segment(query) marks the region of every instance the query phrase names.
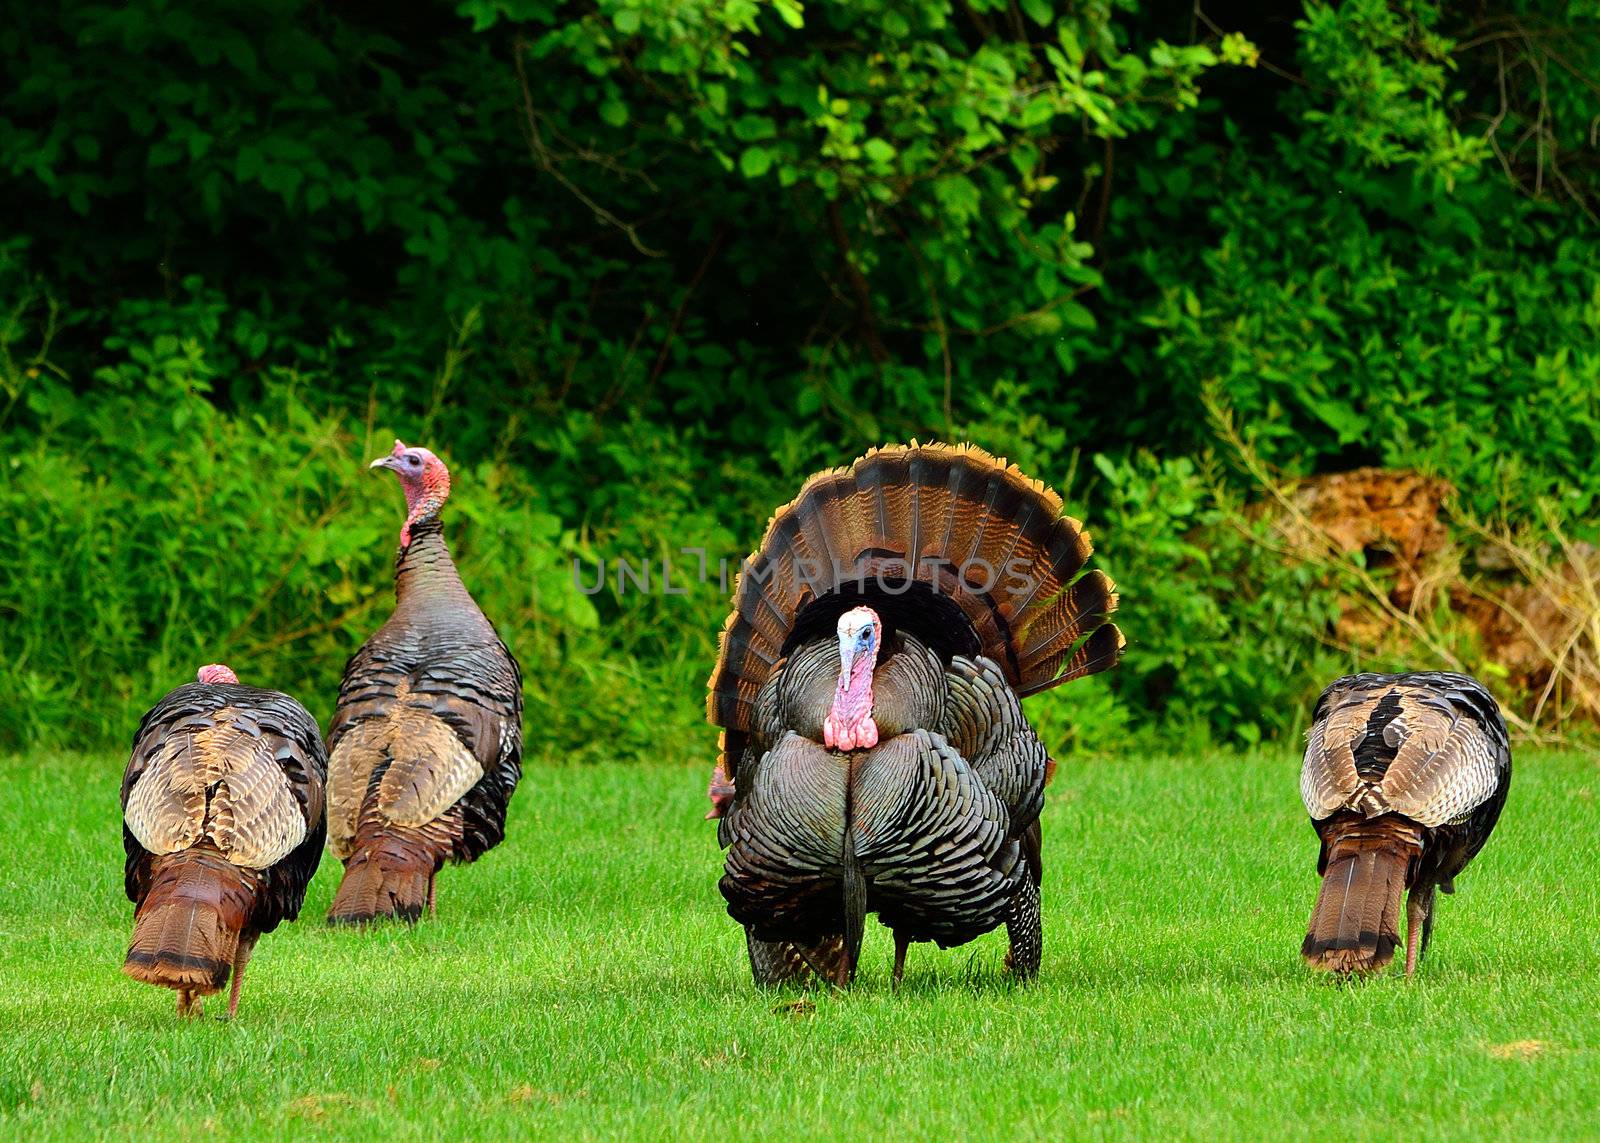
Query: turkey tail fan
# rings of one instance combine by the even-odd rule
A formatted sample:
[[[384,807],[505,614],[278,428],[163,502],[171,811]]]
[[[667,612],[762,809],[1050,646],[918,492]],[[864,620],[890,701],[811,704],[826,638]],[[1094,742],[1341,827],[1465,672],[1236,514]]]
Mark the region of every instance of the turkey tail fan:
[[[828,632],[843,611],[867,601],[889,627],[908,631],[943,655],[986,655],[1001,665],[1011,685],[1024,696],[1115,665],[1124,641],[1109,619],[1118,602],[1111,580],[1098,570],[1079,576],[1093,549],[1081,523],[1063,514],[1061,499],[1046,486],[973,445],[916,444],[871,450],[848,467],[816,474],[771,520],[761,543],[741,572],[709,688],[708,718],[724,729],[724,756],[736,758],[749,728],[755,694],[789,650],[805,639]]]
[[[415,923],[431,903],[434,879],[443,859],[425,839],[409,836],[416,831],[392,827],[357,838],[355,849],[345,863],[345,871],[328,913],[328,924],[364,926],[380,919]]]
[[[150,888],[137,913],[134,931],[122,971],[138,981],[202,995],[217,992],[226,984],[239,949],[241,934],[255,907],[261,884],[259,875],[235,866],[219,853],[206,849],[189,849],[155,858],[150,872]]]
[[[1410,868],[1422,851],[1422,827],[1396,817],[1390,816],[1369,820],[1351,818],[1333,828],[1321,887],[1301,953],[1312,967],[1341,975],[1374,973],[1390,965],[1398,942],[1401,898],[1408,884]]]

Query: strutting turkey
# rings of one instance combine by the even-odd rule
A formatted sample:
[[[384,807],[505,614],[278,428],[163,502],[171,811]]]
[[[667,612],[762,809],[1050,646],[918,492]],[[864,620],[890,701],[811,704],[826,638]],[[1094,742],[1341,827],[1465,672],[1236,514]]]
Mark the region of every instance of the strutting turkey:
[[[280,692],[242,686],[229,668],[216,663],[199,669],[198,681],[174,689],[143,717],[136,734],[121,790],[127,895],[136,905],[135,926],[123,972],[138,980],[176,990],[179,1016],[200,1015],[202,997],[219,991],[233,975],[227,1016],[236,1014],[245,966],[260,935],[296,918],[325,841],[324,786],[327,764],[317,721],[296,701]]]
[[[1341,678],[1327,688],[1316,705],[1301,774],[1301,796],[1321,840],[1318,868],[1322,884],[1301,953],[1313,967],[1343,975],[1374,973],[1390,964],[1399,938],[1398,919],[1402,892],[1408,890],[1405,973],[1411,975],[1425,952],[1432,927],[1436,888],[1452,894],[1453,880],[1485,844],[1500,815],[1511,781],[1509,738],[1496,702],[1482,685],[1468,676],[1450,673],[1362,674]]]
[[[396,562],[396,607],[390,618],[347,663],[329,733],[329,842],[346,869],[328,915],[330,923],[364,924],[385,917],[412,922],[434,906],[436,874],[446,859],[472,862],[503,839],[508,802],[521,776],[521,681],[518,665],[461,581],[442,535],[439,513],[450,492],[450,478],[444,463],[426,448],[409,448],[397,439],[391,453],[371,463],[394,471],[404,490],[408,509]]]
[[[744,925],[753,976],[764,985],[814,976],[843,985],[856,973],[865,915],[873,911],[896,935],[894,981],[899,983],[910,941],[958,945],[1005,924],[1010,938],[1009,965],[1023,979],[1036,973],[1042,949],[1039,897],[1042,864],[1039,816],[1053,763],[1021,711],[1018,699],[1116,664],[1124,641],[1108,618],[1117,604],[1112,582],[1099,570],[1078,576],[1092,550],[1089,537],[1048,488],[975,447],[913,444],[872,450],[848,468],[816,474],[772,520],[762,542],[741,573],[709,688],[708,717],[721,728],[721,755],[709,791],[727,861],[720,886],[732,917]]]

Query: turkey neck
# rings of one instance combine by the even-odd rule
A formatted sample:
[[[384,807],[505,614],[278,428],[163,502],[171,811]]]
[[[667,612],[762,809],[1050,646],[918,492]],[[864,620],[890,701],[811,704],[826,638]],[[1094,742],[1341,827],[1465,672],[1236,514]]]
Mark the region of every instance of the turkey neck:
[[[464,603],[473,607],[470,595],[460,579],[443,536],[440,520],[436,517],[412,525],[410,544],[398,553],[396,564],[396,614],[430,610],[435,605]]]

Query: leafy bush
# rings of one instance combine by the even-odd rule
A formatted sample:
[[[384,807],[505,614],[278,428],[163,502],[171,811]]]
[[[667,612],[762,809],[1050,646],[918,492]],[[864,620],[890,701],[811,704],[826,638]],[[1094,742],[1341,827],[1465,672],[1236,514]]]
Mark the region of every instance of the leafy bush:
[[[1340,657],[1325,647],[1326,636],[1339,612],[1338,600],[1314,569],[1282,558],[1262,541],[1263,522],[1245,520],[1237,504],[1219,500],[1216,476],[1185,456],[1161,460],[1142,452],[1126,462],[1096,456],[1095,466],[1104,483],[1095,498],[1099,560],[1118,583],[1127,617],[1129,651],[1111,683],[1124,705],[1159,721],[1153,729],[1168,741],[1200,750],[1221,742],[1249,746],[1300,726],[1321,685],[1339,672]]]
[[[154,311],[131,306],[87,395],[38,363],[18,362],[16,340],[6,341],[5,389],[38,425],[38,433],[8,435],[8,479],[0,490],[0,511],[12,525],[0,540],[0,562],[6,570],[0,608],[9,653],[0,665],[0,688],[26,699],[0,705],[0,742],[39,736],[79,742],[121,738],[151,701],[207,661],[228,661],[243,678],[286,686],[326,715],[344,660],[387,613],[400,498],[386,482],[360,479],[366,460],[387,442],[376,425],[354,423],[319,399],[315,377],[274,370],[250,405],[224,412],[213,401],[214,360],[226,356],[227,324],[203,295],[192,305]],[[561,664],[563,638],[593,632],[596,617],[586,597],[571,591],[565,558],[573,545],[522,469],[487,460],[458,466],[449,535],[464,573],[525,661]],[[561,671],[535,678],[534,696],[553,703],[561,692]]]
[[[1593,541],[1600,350],[1600,152],[1593,147],[1600,8],[1505,0],[1464,8],[1417,1],[1258,6],[1217,27],[1203,11],[1136,4],[599,0],[461,0],[454,9],[136,2],[120,6],[31,6],[0,31],[0,187],[26,230],[0,247],[4,358],[0,435],[9,468],[0,503],[16,525],[0,543],[0,687],[0,741],[121,738],[139,707],[202,659],[224,656],[325,706],[343,658],[383,612],[396,502],[359,468],[393,434],[430,443],[462,473],[451,534],[469,579],[528,667],[530,733],[560,757],[705,752],[699,699],[725,600],[712,584],[680,596],[572,589],[571,562],[740,557],[805,475],[885,440],[953,436],[981,442],[1057,485],[1090,525],[1125,592],[1131,653],[1121,674],[1039,704],[1059,741],[1090,744],[1137,732],[1250,740],[1283,732],[1343,656],[1324,647],[1329,603],[1310,572],[1261,549],[1239,507],[1250,478],[1206,462],[1208,384],[1246,421],[1265,460],[1292,475],[1380,462],[1444,475],[1478,516],[1514,519],[1547,494],[1576,538]]]

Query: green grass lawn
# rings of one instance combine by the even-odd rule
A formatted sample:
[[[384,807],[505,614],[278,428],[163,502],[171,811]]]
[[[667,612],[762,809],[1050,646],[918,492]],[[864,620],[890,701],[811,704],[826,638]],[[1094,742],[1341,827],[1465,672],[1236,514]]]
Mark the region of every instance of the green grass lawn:
[[[704,767],[531,768],[513,806],[510,840],[476,866],[442,874],[438,917],[411,931],[331,932],[319,922],[334,890],[338,863],[326,859],[309,893],[305,918],[264,938],[252,962],[238,1021],[177,1021],[172,996],[119,974],[132,912],[123,895],[116,795],[121,758],[56,756],[0,759],[0,822],[7,847],[0,925],[0,1137],[493,1138],[522,1135],[820,1138],[844,1133],[921,1136],[1226,1136],[1592,1137],[1600,1128],[1600,855],[1600,773],[1587,757],[1524,754],[1499,832],[1440,909],[1433,950],[1413,983],[1397,975],[1351,987],[1312,977],[1297,955],[1314,894],[1314,836],[1299,807],[1293,751],[1267,756],[1064,763],[1046,813],[1045,962],[1037,985],[1014,987],[1002,972],[1003,933],[947,953],[916,945],[899,995],[887,987],[891,944],[881,927],[870,933],[861,980],[849,994],[762,993],[750,985],[740,936],[714,888],[720,857],[703,811]]]

